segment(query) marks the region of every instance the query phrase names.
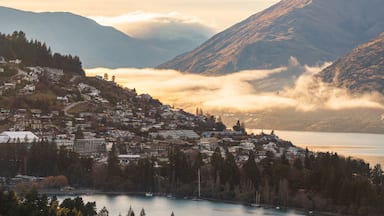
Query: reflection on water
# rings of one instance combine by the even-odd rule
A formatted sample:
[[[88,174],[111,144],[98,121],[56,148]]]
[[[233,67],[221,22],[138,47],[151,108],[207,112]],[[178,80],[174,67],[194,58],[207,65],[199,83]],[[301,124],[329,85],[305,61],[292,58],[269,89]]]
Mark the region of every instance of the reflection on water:
[[[305,215],[294,211],[279,211],[272,209],[266,209],[234,204],[219,203],[207,201],[195,201],[180,199],[171,199],[164,197],[152,197],[136,196],[118,195],[114,196],[106,195],[90,195],[86,196],[82,196],[84,202],[96,202],[97,208],[100,209],[105,206],[108,210],[110,216],[126,215],[131,205],[137,216],[140,213],[141,209],[145,208],[146,215],[151,216],[170,216],[173,210],[175,216],[248,216],[252,215],[257,216],[266,216],[270,215],[281,216],[298,216]],[[61,201],[68,197],[57,197]]]
[[[384,134],[373,134],[351,133],[337,133],[315,132],[289,131],[274,131],[282,139],[291,141],[294,145],[299,146],[304,148],[308,147],[309,150],[313,151],[332,152],[336,152],[341,155],[364,159],[364,160],[372,165],[379,163],[383,166],[384,164]],[[254,133],[260,133],[262,130],[256,129],[250,131]]]

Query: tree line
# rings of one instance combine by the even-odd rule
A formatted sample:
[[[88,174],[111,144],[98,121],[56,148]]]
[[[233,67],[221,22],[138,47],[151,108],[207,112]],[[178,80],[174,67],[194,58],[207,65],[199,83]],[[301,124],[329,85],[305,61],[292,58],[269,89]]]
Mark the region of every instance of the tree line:
[[[78,56],[66,55],[62,55],[58,53],[52,53],[51,49],[44,43],[36,40],[28,40],[24,32],[20,31],[16,31],[11,34],[0,34],[0,56],[2,56],[8,60],[13,60],[18,59],[22,60],[22,64],[25,66],[38,66],[56,68],[61,69],[65,72],[84,76],[85,74],[82,68],[82,64]]]
[[[310,210],[338,212],[344,214],[379,215],[384,213],[384,208],[382,204],[384,200],[384,181],[383,172],[379,164],[371,168],[364,161],[340,156],[335,153],[321,153],[313,154],[307,150],[304,156],[289,160],[285,154],[278,157],[271,152],[267,152],[265,158],[260,161],[255,161],[255,153],[250,150],[248,160],[242,164],[238,164],[234,155],[227,150],[223,153],[218,147],[211,157],[209,163],[205,163],[201,154],[195,150],[184,150],[176,146],[169,148],[168,161],[160,161],[154,157],[142,158],[135,162],[122,166],[117,157],[117,146],[113,146],[112,150],[108,153],[107,163],[103,164],[97,163],[91,158],[81,156],[76,153],[62,148],[58,150],[54,144],[46,142],[39,142],[33,144],[29,150],[21,144],[8,143],[0,145],[0,175],[11,177],[19,173],[37,176],[48,176],[63,175],[67,177],[70,185],[77,187],[86,187],[108,191],[131,192],[150,192],[162,194],[170,194],[181,197],[196,197],[198,193],[198,169],[201,173],[201,196],[208,199],[240,201],[247,203],[256,203],[256,193],[260,194],[261,204],[303,208]]]

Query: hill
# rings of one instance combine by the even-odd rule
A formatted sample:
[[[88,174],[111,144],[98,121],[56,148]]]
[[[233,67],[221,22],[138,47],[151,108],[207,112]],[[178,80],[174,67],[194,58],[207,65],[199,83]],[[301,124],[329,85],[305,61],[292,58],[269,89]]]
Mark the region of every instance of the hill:
[[[331,83],[336,86],[349,89],[351,92],[360,93],[378,92],[384,95],[384,33],[367,43],[361,45],[354,49],[352,52],[336,61],[336,62],[322,71],[319,75],[324,82]]]
[[[368,2],[356,0],[283,0],[274,6],[254,15],[222,32],[217,34],[193,51],[186,53],[158,66],[160,68],[168,68],[199,73],[225,73],[248,69],[273,68],[287,65],[291,56],[295,57],[303,64],[315,65],[327,61],[332,61],[348,52],[356,46],[378,36],[384,29],[382,8],[384,7],[384,2],[380,0],[372,0]]]
[[[54,52],[67,53],[78,56],[82,59],[84,67],[108,67],[112,68],[121,67],[148,67],[155,66],[179,54],[195,47],[198,44],[190,44],[187,46],[182,42],[184,50],[177,49],[173,46],[163,45],[153,39],[139,39],[131,37],[111,27],[102,26],[90,19],[70,13],[59,12],[51,13],[50,12],[38,13],[28,12],[4,7],[0,7],[0,32],[9,34],[15,31],[22,31],[26,33],[30,39],[42,41],[49,45]],[[176,44],[180,44],[179,40]],[[172,40],[167,42],[172,43]]]

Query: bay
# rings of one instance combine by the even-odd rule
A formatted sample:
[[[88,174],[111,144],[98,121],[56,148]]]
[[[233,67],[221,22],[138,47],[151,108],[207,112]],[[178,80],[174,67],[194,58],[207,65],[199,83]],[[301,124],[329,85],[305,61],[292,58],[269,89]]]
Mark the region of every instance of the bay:
[[[185,199],[175,199],[157,196],[152,197],[125,195],[110,195],[96,194],[94,195],[87,195],[81,196],[85,202],[96,202],[97,208],[99,210],[105,206],[109,212],[110,216],[126,215],[131,205],[136,215],[139,215],[142,208],[144,208],[147,216],[170,216],[173,211],[175,216],[234,216],[232,215],[241,216],[268,216],[272,215],[279,216],[301,216],[305,214],[292,210],[283,211],[281,210],[263,208],[259,208],[237,204],[232,204],[215,202],[202,200],[196,201]],[[69,196],[60,196],[58,198],[60,202],[66,198],[74,198]]]

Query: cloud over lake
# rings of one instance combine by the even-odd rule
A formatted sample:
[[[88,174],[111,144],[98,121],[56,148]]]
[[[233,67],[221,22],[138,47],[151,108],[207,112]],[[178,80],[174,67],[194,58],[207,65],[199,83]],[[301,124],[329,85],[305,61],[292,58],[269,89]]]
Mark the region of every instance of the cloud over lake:
[[[382,97],[376,94],[351,95],[346,90],[333,87],[328,84],[322,82],[315,76],[324,67],[309,67],[296,64],[288,67],[280,68],[269,70],[253,70],[241,71],[231,74],[216,76],[210,76],[195,74],[184,73],[173,70],[161,70],[149,68],[145,69],[127,68],[114,69],[98,68],[85,70],[88,76],[101,75],[108,73],[110,77],[115,74],[117,83],[123,86],[136,89],[138,93],[147,93],[158,99],[164,103],[177,106],[193,112],[196,107],[201,107],[205,110],[230,110],[238,112],[250,112],[270,109],[293,108],[299,111],[312,111],[320,109],[337,110],[343,109],[366,108],[384,109]],[[281,87],[280,91],[261,91],[255,83],[265,82],[269,82],[268,78],[286,73],[294,69],[302,70],[291,86]]]

